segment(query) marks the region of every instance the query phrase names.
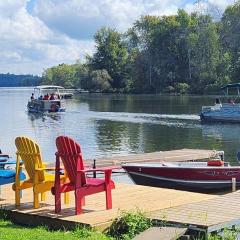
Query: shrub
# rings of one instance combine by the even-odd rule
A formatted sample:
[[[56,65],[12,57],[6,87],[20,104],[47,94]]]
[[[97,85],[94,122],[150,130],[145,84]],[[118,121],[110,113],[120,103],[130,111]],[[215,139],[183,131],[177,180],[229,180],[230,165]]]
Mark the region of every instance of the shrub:
[[[122,212],[119,218],[116,218],[109,229],[107,233],[108,235],[117,239],[131,239],[136,235],[144,231],[149,228],[152,224],[151,220],[146,217],[144,213],[139,210],[131,212]]]
[[[235,240],[240,238],[238,238],[239,234],[239,229],[233,230],[225,229],[224,231],[217,235],[209,235],[208,238],[210,240]]]
[[[188,93],[190,86],[186,83],[176,83],[175,85],[175,89],[176,93],[183,94],[184,94]]]

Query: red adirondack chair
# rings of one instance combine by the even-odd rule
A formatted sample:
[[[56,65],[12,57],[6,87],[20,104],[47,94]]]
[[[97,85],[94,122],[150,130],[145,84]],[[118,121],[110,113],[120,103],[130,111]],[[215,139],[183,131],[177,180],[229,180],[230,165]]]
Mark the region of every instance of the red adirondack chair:
[[[112,206],[112,199],[111,190],[115,188],[115,184],[111,179],[112,168],[108,168],[92,169],[84,168],[84,165],[80,145],[70,138],[65,136],[59,136],[56,140],[56,144],[57,148],[56,157],[55,182],[52,192],[55,196],[55,212],[57,213],[61,211],[61,193],[63,193],[71,191],[75,191],[75,209],[76,214],[81,214],[82,210],[82,207],[85,203],[85,196],[100,192],[105,191],[106,197],[106,208],[111,210]],[[69,182],[62,184],[60,182],[60,176],[61,172],[60,165],[60,158],[62,162],[67,175],[69,179]],[[105,175],[105,179],[88,177],[86,174],[90,172],[96,172],[101,170]]]

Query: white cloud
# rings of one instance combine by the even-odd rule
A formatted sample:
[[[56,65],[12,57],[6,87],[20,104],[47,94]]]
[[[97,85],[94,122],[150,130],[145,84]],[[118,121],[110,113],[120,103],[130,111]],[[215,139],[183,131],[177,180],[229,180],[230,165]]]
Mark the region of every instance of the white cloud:
[[[74,63],[77,59],[82,58],[87,53],[91,53],[94,49],[94,43],[92,37],[100,27],[105,26],[115,28],[120,31],[124,31],[132,25],[132,23],[142,15],[164,15],[175,14],[179,6],[183,7],[189,11],[193,11],[197,6],[193,4],[183,4],[183,0],[82,0],[0,0],[0,73],[4,72],[41,74],[45,68],[61,63]],[[215,6],[222,10],[234,0],[205,0],[205,7]],[[30,2],[31,10],[27,9]]]
[[[63,62],[72,63],[76,61],[76,59],[82,58],[87,52],[91,52],[93,48],[93,41],[76,40],[72,39],[65,35],[55,33],[44,24],[40,19],[29,14],[26,9],[26,1],[15,0],[15,5],[13,0],[9,1],[0,1],[0,23],[1,21],[0,30],[0,72],[28,73],[41,74],[43,69]]]
[[[215,16],[217,18],[221,18],[221,16],[227,6],[234,3],[234,0],[203,0],[199,2],[201,3],[197,3],[193,4],[193,3],[186,4],[185,8],[188,13],[193,12],[195,11],[207,14],[211,14]]]
[[[58,32],[66,34],[77,39],[87,39],[92,38],[94,34],[100,27],[105,26],[116,28],[121,31],[124,31],[131,26],[134,21],[142,15],[147,14],[161,15],[166,14],[173,14],[177,12],[177,7],[181,1],[179,0],[150,0],[152,1],[144,0],[67,0],[62,1],[58,0],[38,0],[33,10],[34,16],[36,16],[40,19],[50,28]]]

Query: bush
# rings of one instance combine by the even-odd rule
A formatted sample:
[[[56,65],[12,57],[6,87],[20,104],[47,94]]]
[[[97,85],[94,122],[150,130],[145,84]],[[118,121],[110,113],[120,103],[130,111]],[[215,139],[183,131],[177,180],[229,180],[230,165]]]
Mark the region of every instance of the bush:
[[[108,70],[102,69],[104,70],[98,70],[92,71],[91,75],[90,73],[91,79],[91,89],[95,90],[99,90],[103,92],[111,92],[112,90],[110,82],[112,81],[111,77],[110,76],[107,71]]]
[[[108,231],[107,233],[108,235],[117,239],[125,239],[123,240],[131,239],[136,235],[144,231],[150,227],[152,226],[152,224],[151,220],[146,217],[144,213],[139,210],[132,212],[122,212],[119,218],[115,219]]]
[[[176,93],[183,94],[187,94],[189,90],[190,86],[186,83],[176,83],[175,85],[175,89]]]
[[[174,87],[173,86],[169,86],[165,88],[163,92],[168,93],[175,93],[176,91]]]
[[[235,240],[240,238],[238,238],[239,234],[239,229],[234,230],[226,229],[224,231],[217,235],[209,235],[208,238],[210,240]]]

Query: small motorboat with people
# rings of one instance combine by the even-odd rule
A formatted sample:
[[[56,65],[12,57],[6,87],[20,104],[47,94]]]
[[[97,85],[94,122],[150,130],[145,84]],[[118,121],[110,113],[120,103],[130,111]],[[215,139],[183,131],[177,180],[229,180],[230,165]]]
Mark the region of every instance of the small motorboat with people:
[[[29,112],[32,113],[55,112],[64,112],[65,110],[63,97],[61,91],[61,90],[65,88],[59,86],[51,85],[42,85],[34,88],[34,90],[30,99],[28,102],[27,107]]]
[[[220,159],[216,159],[205,162],[176,162],[146,163],[123,163],[122,167],[133,181],[135,184],[157,187],[170,188],[182,190],[201,192],[210,192],[227,190],[231,190],[233,182],[235,182],[238,189],[240,186],[240,166],[232,166],[227,162]]]
[[[203,106],[201,111],[200,118],[202,122],[223,122],[236,123],[240,123],[240,105],[237,101],[240,96],[240,83],[235,83],[233,84],[228,84],[222,87],[221,89],[223,90],[224,94],[228,101],[229,102],[223,103],[221,102],[219,98],[216,98],[215,105],[211,106]]]

